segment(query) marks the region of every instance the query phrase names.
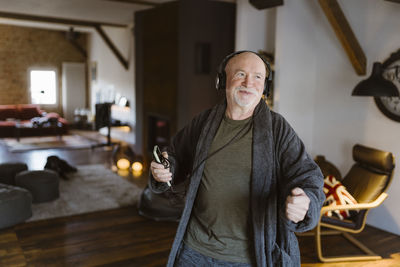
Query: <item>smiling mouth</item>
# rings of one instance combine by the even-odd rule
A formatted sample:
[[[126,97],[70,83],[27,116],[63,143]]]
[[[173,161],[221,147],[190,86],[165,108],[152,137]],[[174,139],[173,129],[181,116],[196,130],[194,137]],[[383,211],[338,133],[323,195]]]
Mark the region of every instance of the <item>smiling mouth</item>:
[[[252,92],[246,91],[241,90],[241,91],[238,92],[249,95],[254,94]]]
[[[244,89],[240,89],[237,91],[241,94],[246,95],[253,95],[254,93],[252,91]]]

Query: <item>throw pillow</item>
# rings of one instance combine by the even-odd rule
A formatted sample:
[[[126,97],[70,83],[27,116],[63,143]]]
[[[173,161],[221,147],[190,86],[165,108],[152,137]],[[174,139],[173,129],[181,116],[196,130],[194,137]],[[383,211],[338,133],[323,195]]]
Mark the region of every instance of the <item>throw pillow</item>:
[[[20,105],[19,107],[18,105],[19,113],[19,119],[24,120],[29,120],[35,117],[41,117],[41,113],[39,107],[34,105]]]
[[[357,204],[357,202],[354,198],[346,189],[343,184],[339,181],[333,176],[329,174],[324,180],[324,187],[323,189],[326,196],[326,200],[325,201],[324,206],[333,206],[351,204]],[[329,211],[324,214],[326,216],[333,217],[331,216],[337,217],[342,220],[350,217],[351,213],[347,210],[332,210],[334,211]]]
[[[13,118],[13,119],[17,119],[18,117],[18,113],[15,107],[11,105],[1,105],[0,108],[0,120],[5,120]]]

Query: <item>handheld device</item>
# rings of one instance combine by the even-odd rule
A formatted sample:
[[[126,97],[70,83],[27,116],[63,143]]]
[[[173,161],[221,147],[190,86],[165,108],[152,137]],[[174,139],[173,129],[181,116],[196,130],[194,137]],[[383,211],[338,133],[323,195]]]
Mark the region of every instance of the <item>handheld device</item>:
[[[155,145],[153,150],[153,154],[154,160],[158,163],[163,165],[165,169],[169,168],[169,164],[170,166],[168,159],[165,158],[162,154],[158,146],[156,145]],[[171,186],[171,184],[168,180],[167,185],[170,186]]]

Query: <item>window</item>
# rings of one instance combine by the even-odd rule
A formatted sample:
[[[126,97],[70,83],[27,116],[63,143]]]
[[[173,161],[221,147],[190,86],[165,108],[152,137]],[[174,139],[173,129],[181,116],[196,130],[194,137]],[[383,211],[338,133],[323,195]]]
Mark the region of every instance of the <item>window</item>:
[[[46,104],[53,105],[57,103],[57,91],[56,74],[56,70],[47,70],[31,69],[29,72],[30,88],[31,96],[31,100],[33,104]]]

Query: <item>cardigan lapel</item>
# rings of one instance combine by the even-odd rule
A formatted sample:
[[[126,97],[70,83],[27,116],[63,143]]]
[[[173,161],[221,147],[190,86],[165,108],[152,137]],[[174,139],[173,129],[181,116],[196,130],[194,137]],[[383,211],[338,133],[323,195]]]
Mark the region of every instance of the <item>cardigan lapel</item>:
[[[251,198],[251,214],[252,218],[256,260],[258,266],[265,266],[266,260],[266,254],[265,252],[271,249],[265,239],[265,220],[266,216],[276,216],[276,214],[268,214],[268,200],[273,178],[273,171],[275,167],[274,147],[272,127],[272,121],[269,109],[265,102],[261,99],[254,112],[253,118],[254,120],[253,136],[252,169]],[[268,237],[268,239],[274,238],[274,237]]]

